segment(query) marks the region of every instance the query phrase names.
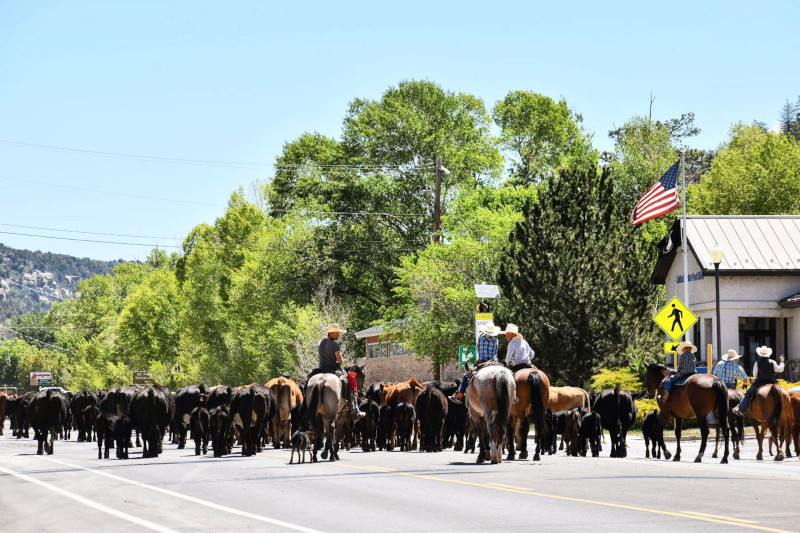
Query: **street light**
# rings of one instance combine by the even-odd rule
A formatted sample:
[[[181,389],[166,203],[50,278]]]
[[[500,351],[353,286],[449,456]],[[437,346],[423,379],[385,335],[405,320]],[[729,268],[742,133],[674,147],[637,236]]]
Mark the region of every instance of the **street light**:
[[[720,360],[721,348],[721,334],[720,311],[720,299],[719,276],[719,266],[722,260],[725,251],[716,243],[709,251],[710,256],[715,268],[716,298],[717,346],[717,359]]]

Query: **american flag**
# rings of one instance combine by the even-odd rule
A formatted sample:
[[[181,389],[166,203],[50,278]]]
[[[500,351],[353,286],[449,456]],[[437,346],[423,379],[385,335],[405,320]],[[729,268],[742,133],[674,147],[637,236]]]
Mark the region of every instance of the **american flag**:
[[[637,225],[649,220],[665,215],[680,205],[677,193],[677,185],[680,161],[678,161],[644,194],[635,207],[630,219],[633,224]]]

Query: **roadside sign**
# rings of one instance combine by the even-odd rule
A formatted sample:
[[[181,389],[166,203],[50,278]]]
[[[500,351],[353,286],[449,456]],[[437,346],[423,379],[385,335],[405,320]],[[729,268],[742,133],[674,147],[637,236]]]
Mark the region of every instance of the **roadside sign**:
[[[460,364],[468,363],[473,364],[477,359],[477,350],[476,346],[459,345],[459,360]]]
[[[179,363],[174,365],[171,369],[171,375],[178,375],[182,373],[182,368],[180,364]]]
[[[474,285],[476,296],[479,298],[498,298],[500,297],[498,285],[477,284]]]
[[[139,385],[148,386],[153,385],[154,381],[149,371],[133,371],[133,385]]]
[[[44,387],[48,387],[52,386],[52,379],[48,379],[40,378],[38,380],[38,385],[40,388]]]
[[[677,352],[677,347],[682,343],[680,342],[666,342],[664,345],[664,352],[668,354],[676,354]]]
[[[662,330],[674,340],[678,340],[696,323],[698,319],[678,297],[674,297],[652,318]]]
[[[493,322],[493,313],[475,313],[475,341],[477,346],[477,343],[480,331],[480,327],[486,324]]]
[[[43,379],[52,379],[52,372],[30,372],[30,379],[33,380],[38,379],[36,380]]]

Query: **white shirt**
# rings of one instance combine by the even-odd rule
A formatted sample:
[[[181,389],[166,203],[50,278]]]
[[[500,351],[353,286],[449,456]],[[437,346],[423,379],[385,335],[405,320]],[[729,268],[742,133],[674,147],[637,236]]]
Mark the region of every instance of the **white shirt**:
[[[770,359],[770,363],[771,362],[776,373],[781,373],[784,369],[784,362],[777,363],[775,360]],[[758,364],[756,361],[753,368],[753,376],[754,378],[758,376]]]
[[[526,340],[516,337],[509,342],[505,361],[508,366],[515,366],[521,364],[530,364],[535,353]]]

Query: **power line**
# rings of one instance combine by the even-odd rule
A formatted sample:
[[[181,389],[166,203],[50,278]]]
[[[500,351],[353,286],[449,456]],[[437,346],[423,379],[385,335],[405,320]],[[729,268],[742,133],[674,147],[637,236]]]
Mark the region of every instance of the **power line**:
[[[36,292],[45,296],[51,299],[62,301],[66,299],[56,296],[36,287],[33,287],[26,284],[21,283],[15,280],[9,279],[7,281],[14,284],[18,285],[22,288]]]
[[[401,165],[357,164],[279,164],[196,159],[156,156],[81,149],[59,146],[47,145],[0,139],[0,144],[23,148],[66,153],[89,156],[163,163],[234,168],[257,169],[279,168],[288,169],[298,169],[311,167],[323,169],[337,169],[392,170],[409,171],[409,165],[412,169],[423,168],[433,168],[433,164]]]
[[[0,222],[0,226],[5,226],[19,228],[61,232],[95,235],[136,238],[149,239],[160,239],[158,240],[174,239],[174,237],[163,237],[153,236],[135,235],[97,232],[66,229],[51,228],[36,226],[30,226],[6,223]]]
[[[0,231],[0,234],[6,234],[49,239],[106,244],[112,244],[132,246],[140,246],[154,248],[168,248],[181,249],[184,247],[177,245],[169,245],[114,241],[54,236],[35,234],[16,232]],[[218,246],[196,246],[192,249],[202,249],[220,251],[240,251],[263,252],[293,252],[314,251],[308,248],[288,248],[284,247],[266,248],[243,248]],[[329,249],[328,252],[397,252],[418,251],[418,248],[358,248],[354,249]]]
[[[7,329],[13,333],[31,341],[41,344],[63,351],[74,354],[76,353],[75,351],[54,345],[29,336],[17,331],[13,328],[9,327],[3,327],[3,329]]]
[[[212,206],[215,207],[225,207],[225,205],[212,203],[168,198],[154,197],[128,193],[124,193],[64,185],[33,180],[22,179],[4,175],[0,175],[0,179],[9,180],[19,182],[35,184],[85,192],[113,195],[132,198],[161,201],[186,204]]]

